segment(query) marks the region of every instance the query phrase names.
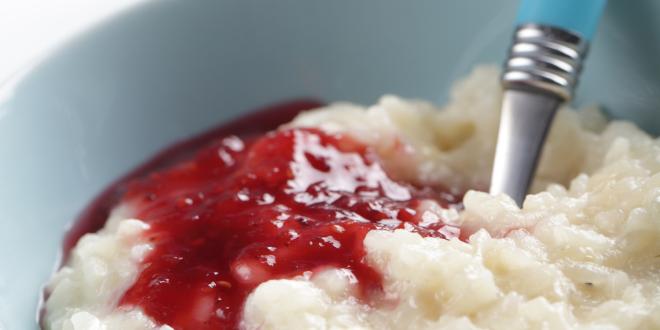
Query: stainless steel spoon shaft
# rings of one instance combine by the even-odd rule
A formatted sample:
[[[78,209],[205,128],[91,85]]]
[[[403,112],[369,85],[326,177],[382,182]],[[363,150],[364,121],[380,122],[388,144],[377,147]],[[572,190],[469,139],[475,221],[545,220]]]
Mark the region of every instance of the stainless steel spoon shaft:
[[[587,42],[579,36],[568,31],[554,27],[532,24],[519,26],[514,35],[514,41],[510,49],[502,77],[502,82],[505,90],[503,100],[500,125],[490,188],[490,194],[507,194],[515,200],[518,205],[522,204],[533,179],[546,136],[555,113],[561,103],[571,98],[581,70],[581,65],[587,50]]]
[[[561,99],[548,94],[530,93],[525,91],[507,90],[504,95],[497,147],[493,170],[493,176],[490,189],[492,194],[508,193],[520,206],[532,181],[538,161],[548,130]]]

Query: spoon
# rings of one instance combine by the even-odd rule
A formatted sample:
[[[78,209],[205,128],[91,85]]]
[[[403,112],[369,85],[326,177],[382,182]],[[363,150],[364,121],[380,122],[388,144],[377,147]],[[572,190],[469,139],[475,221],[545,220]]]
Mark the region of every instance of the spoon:
[[[504,90],[500,123],[490,189],[491,194],[507,194],[521,207],[535,173],[539,157],[549,128],[558,107],[572,97],[589,45],[607,0],[521,0],[512,45],[509,51],[501,79]]]

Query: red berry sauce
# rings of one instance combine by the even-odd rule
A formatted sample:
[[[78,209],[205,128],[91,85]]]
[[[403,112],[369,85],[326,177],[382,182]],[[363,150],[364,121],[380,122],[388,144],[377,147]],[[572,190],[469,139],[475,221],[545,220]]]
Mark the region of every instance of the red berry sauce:
[[[130,207],[135,216],[151,225],[144,237],[155,246],[143,263],[137,280],[121,299],[121,307],[137,306],[157,322],[179,329],[234,329],[239,327],[243,304],[248,294],[261,283],[271,279],[290,278],[308,271],[315,272],[330,267],[350,269],[358,280],[358,298],[367,303],[382,290],[381,275],[366,263],[363,239],[369,230],[405,228],[424,235],[444,238],[457,237],[461,231],[442,222],[422,222],[416,209],[422,201],[432,199],[444,206],[458,204],[458,198],[439,189],[419,188],[390,178],[371,149],[344,135],[328,134],[316,129],[286,129],[250,137],[224,136],[199,149],[196,155],[173,166],[130,181],[120,201]]]

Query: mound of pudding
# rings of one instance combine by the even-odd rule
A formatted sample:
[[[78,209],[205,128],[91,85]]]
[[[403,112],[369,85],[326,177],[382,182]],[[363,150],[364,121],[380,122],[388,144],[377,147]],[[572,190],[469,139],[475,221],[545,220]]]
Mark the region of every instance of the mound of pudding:
[[[456,86],[449,105],[440,110],[427,103],[388,96],[369,109],[349,104],[334,104],[302,113],[284,126],[259,134],[218,136],[185,159],[123,183],[120,196],[103,228],[80,238],[65,264],[49,283],[43,324],[49,329],[502,329],[581,329],[585,328],[652,329],[660,325],[660,143],[626,122],[607,123],[595,108],[560,112],[553,126],[534,187],[521,210],[507,196],[491,196],[477,190],[487,187],[496,133],[500,96],[496,70],[484,66]]]

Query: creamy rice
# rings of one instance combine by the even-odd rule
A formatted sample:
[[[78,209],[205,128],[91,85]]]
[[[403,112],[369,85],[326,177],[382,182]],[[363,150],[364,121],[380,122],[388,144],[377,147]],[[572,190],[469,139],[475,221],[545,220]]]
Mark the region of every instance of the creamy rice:
[[[122,206],[113,211],[104,228],[97,233],[84,235],[72,250],[68,262],[51,280],[48,290],[50,294],[47,300],[45,322],[48,327],[54,329],[79,330],[84,329],[95,330],[118,329],[155,329],[166,330],[170,327],[159,327],[146,316],[138,310],[124,310],[116,308],[117,303],[124,291],[129,288],[137,276],[139,264],[152,247],[142,240],[141,233],[150,227],[140,220],[127,218],[128,210]]]
[[[443,210],[432,202],[420,208],[431,217],[446,217],[472,234],[467,242],[424,237],[405,231],[371,231],[364,240],[368,263],[384,276],[383,302],[369,307],[354,298],[354,277],[348,270],[334,269],[286,280],[273,280],[260,284],[246,300],[242,327],[249,329],[573,329],[660,329],[660,143],[627,122],[607,122],[595,107],[574,111],[562,109],[555,119],[531,194],[520,210],[510,198],[470,190],[464,197],[465,211]],[[501,94],[496,69],[482,66],[454,87],[449,105],[439,110],[429,103],[386,96],[370,108],[340,103],[299,115],[289,126],[315,126],[331,132],[347,132],[377,150],[392,176],[421,184],[441,184],[458,191],[487,187],[495,142]],[[48,289],[53,292],[47,302],[46,325],[53,329],[160,329],[139,310],[116,309],[118,299],[136,278],[140,261],[152,249],[139,234],[149,226],[139,220],[127,218],[129,211],[117,209],[101,232],[85,235],[73,251],[69,263],[53,277]]]

